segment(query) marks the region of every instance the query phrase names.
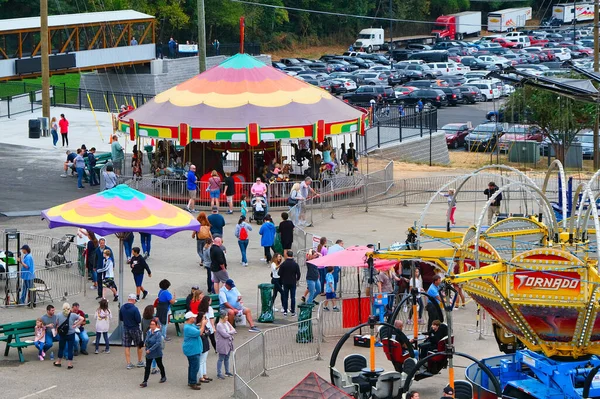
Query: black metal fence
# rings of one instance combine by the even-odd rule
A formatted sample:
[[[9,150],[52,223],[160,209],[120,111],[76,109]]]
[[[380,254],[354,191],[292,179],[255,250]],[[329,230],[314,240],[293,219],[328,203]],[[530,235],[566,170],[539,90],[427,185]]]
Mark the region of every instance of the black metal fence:
[[[437,117],[437,108],[433,107],[425,107],[420,111],[414,106],[403,106],[395,104],[374,105],[372,109],[370,104],[354,104],[369,111],[371,115],[371,125],[367,130],[364,141],[361,146],[361,150],[368,152],[386,145],[394,143],[400,143],[404,140],[431,134],[438,130]]]

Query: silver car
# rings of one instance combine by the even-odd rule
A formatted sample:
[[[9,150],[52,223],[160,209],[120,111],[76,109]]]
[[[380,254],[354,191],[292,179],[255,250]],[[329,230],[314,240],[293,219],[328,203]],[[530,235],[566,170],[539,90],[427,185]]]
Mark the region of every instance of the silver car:
[[[388,76],[386,73],[380,72],[372,72],[374,73],[369,73],[361,74],[360,77],[364,80],[365,84],[372,85],[382,85],[387,86],[388,84]]]

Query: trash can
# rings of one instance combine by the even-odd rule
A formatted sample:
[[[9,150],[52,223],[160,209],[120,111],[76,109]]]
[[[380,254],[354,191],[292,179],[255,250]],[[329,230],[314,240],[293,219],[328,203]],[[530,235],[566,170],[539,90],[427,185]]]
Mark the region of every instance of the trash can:
[[[40,122],[40,127],[42,135],[42,137],[46,137],[50,136],[49,129],[49,121],[47,117],[39,117],[38,119]]]
[[[258,320],[261,323],[270,323],[274,322],[273,301],[273,291],[274,285],[269,283],[258,284],[258,288],[260,292],[261,300],[261,311]]]
[[[304,303],[299,305],[299,312],[298,317],[299,325],[296,340],[297,343],[308,343],[313,342],[312,321],[312,309],[315,304],[308,304]]]
[[[32,139],[39,139],[41,136],[41,124],[39,120],[40,119],[30,119],[29,122],[29,138]]]

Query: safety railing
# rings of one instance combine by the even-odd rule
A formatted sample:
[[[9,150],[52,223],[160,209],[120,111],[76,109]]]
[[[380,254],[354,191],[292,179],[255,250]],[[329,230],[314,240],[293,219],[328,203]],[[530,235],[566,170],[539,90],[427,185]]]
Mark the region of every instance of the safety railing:
[[[232,357],[234,373],[234,397],[240,399],[248,399],[259,398],[258,393],[249,385],[260,376],[266,376],[268,371],[313,359],[320,359],[321,351],[321,341],[322,333],[319,318],[321,312],[320,308],[311,319],[301,321],[262,331],[235,349]]]
[[[0,303],[0,307],[14,307],[23,305],[20,299],[22,299],[24,290],[28,291],[25,295],[25,300],[24,305],[34,306],[41,303],[66,300],[68,297],[84,293],[86,280],[85,276],[82,276],[78,269],[78,262],[54,266],[47,268],[35,269],[33,279],[28,271],[17,270],[17,265],[8,265],[6,273],[0,273],[0,290],[3,299]]]

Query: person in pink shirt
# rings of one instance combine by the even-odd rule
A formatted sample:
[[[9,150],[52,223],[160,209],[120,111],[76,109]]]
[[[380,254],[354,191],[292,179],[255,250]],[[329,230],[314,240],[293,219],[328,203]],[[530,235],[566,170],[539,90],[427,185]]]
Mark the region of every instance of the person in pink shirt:
[[[60,133],[62,138],[62,147],[64,147],[66,141],[67,148],[69,144],[68,139],[68,131],[69,123],[64,114],[60,114],[60,121],[59,119],[58,125],[60,129]]]
[[[253,184],[251,188],[251,192],[253,196],[259,196],[266,197],[267,190],[267,186],[261,181],[261,178],[257,178],[255,183]]]

